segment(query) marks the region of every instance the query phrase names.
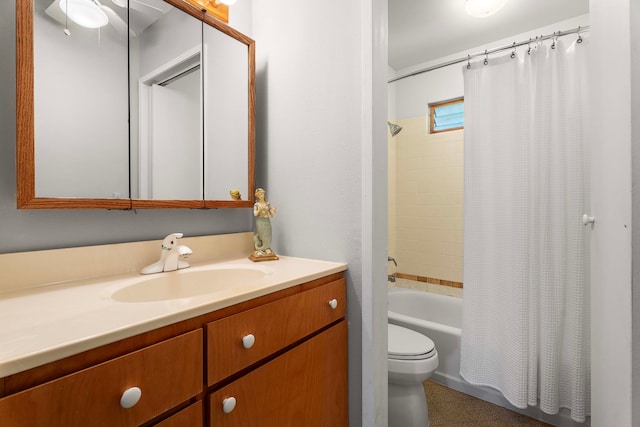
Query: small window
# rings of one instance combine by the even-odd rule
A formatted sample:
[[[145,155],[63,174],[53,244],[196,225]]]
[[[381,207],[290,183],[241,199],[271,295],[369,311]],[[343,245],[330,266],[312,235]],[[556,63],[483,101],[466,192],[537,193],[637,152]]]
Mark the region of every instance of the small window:
[[[464,125],[464,99],[461,98],[456,100],[434,103],[429,105],[430,125],[430,133],[435,133],[463,129]]]

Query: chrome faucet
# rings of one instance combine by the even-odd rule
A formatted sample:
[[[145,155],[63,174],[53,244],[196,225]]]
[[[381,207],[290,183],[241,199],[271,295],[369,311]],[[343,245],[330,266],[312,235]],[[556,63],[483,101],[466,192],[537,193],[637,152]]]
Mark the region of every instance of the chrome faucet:
[[[395,275],[388,275],[388,281],[391,282],[395,282],[396,280],[396,279]],[[396,267],[398,265],[395,259],[395,258],[388,256],[388,262],[393,262]]]
[[[140,274],[149,274],[172,271],[189,267],[189,264],[185,261],[180,260],[177,258],[181,257],[185,258],[192,254],[192,250],[188,247],[184,245],[178,245],[177,240],[183,237],[183,233],[172,233],[164,238],[161,247],[162,250],[160,259],[156,262],[142,269]]]

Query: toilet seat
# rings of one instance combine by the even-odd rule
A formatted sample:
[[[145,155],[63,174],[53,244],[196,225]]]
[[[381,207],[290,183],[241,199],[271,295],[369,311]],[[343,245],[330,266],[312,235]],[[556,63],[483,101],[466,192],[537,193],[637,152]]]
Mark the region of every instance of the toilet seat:
[[[398,360],[421,360],[430,358],[437,354],[432,340],[424,335],[410,329],[396,325],[388,324],[388,358]]]

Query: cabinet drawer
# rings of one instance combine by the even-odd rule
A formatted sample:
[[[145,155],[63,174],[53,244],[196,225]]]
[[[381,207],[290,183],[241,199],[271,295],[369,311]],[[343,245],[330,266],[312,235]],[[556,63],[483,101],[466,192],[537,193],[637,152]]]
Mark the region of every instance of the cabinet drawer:
[[[46,425],[50,427],[93,426],[136,426],[155,417],[198,394],[202,387],[202,330],[196,330],[129,354],[7,397],[0,399],[0,425],[14,427]],[[139,387],[142,393],[138,403],[127,409],[121,407],[120,400],[124,391],[133,387]]]
[[[207,325],[207,349],[208,385],[212,385],[240,370],[301,339],[319,329],[345,316],[346,306],[345,278],[302,292],[244,312],[221,319]],[[253,336],[253,342],[250,346],[250,335]]]
[[[262,427],[298,426],[313,427],[343,427],[348,425],[347,370],[347,321],[343,321],[258,368],[210,395],[209,400],[210,427],[242,427],[258,425]],[[230,401],[225,399],[234,399],[235,405],[229,405]],[[222,408],[225,404],[227,412]]]

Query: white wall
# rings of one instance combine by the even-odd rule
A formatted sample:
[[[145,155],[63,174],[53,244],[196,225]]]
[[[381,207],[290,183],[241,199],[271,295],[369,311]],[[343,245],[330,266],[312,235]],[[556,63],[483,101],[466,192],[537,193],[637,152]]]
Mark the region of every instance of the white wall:
[[[256,185],[266,188],[269,202],[279,208],[273,223],[273,247],[276,253],[348,262],[349,374],[350,425],[386,425],[386,321],[384,303],[386,296],[386,91],[385,25],[386,1],[350,1],[302,2],[295,0],[254,1],[253,35],[256,40],[257,62],[257,143],[258,171]]]
[[[597,109],[598,117],[591,120],[592,172],[592,214],[597,218],[593,233],[592,256],[591,326],[592,352],[592,426],[636,426],[640,420],[632,420],[631,380],[632,376],[631,353],[632,332],[631,253],[631,82],[639,77],[631,75],[630,24],[630,1],[590,0],[591,28],[591,85],[593,89],[591,105],[608,107]],[[640,119],[637,109],[632,117],[636,120]]]
[[[640,119],[640,79],[631,77],[631,99],[632,135],[631,139],[632,149],[632,213],[634,213],[632,220],[632,297],[632,398],[631,402],[632,408],[632,421],[640,424],[640,311],[637,307],[640,307],[640,217],[637,213],[640,209]],[[631,20],[631,76],[640,76],[640,2],[631,2],[630,16]]]
[[[253,7],[253,0],[243,0],[241,1],[237,1],[234,5],[229,8],[229,20],[228,24],[233,28],[250,37],[252,37]]]
[[[395,114],[394,118],[399,120],[426,115],[429,103],[442,101],[457,98],[463,96],[464,92],[462,73],[462,68],[466,64],[460,63],[425,73],[399,80],[389,85],[395,93],[396,99]],[[567,30],[582,26],[589,25],[589,15],[583,15],[531,31],[493,42],[490,44],[478,46],[465,52],[460,52],[432,61],[396,71],[396,76],[402,76],[426,67],[465,57],[469,54],[481,52],[486,49],[509,45],[515,42],[527,40],[541,34],[550,34],[559,30]],[[527,46],[518,48],[520,52],[526,51]],[[482,61],[484,58],[476,58],[471,61]],[[511,53],[507,51],[496,55]]]

